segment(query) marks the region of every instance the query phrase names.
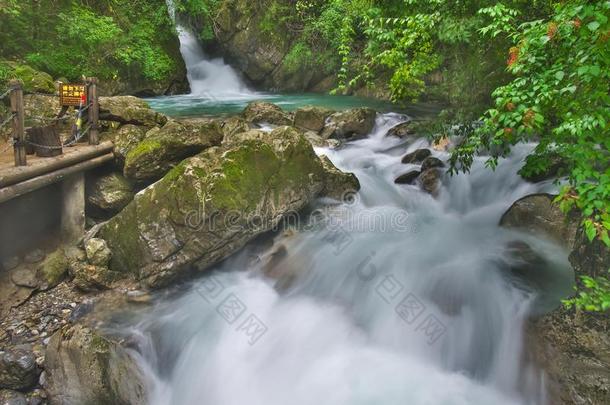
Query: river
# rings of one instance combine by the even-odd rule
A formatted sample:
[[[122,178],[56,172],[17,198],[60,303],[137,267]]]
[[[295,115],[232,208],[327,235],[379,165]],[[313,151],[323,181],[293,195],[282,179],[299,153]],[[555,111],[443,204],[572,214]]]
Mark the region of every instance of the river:
[[[283,405],[526,404],[546,404],[544,372],[529,361],[525,325],[530,316],[553,309],[571,289],[570,270],[565,251],[543,241],[497,226],[501,216],[514,201],[528,194],[555,190],[551,183],[528,184],[516,174],[533,145],[521,144],[492,171],[485,167],[485,156],[476,159],[470,173],[443,177],[438,197],[433,197],[415,186],[394,184],[395,177],[417,167],[400,163],[402,156],[417,149],[432,147],[426,138],[408,141],[386,136],[389,128],[430,111],[425,106],[391,112],[391,105],[354,98],[307,95],[274,95],[251,92],[222,61],[198,65],[196,75],[186,54],[193,95],[150,99],[153,107],[174,116],[233,114],[254,98],[274,101],[290,110],[306,103],[341,108],[368,105],[379,109],[376,126],[367,138],[348,142],[338,149],[317,148],[316,153],[327,155],[337,167],[356,174],[363,188],[342,201],[318,201],[300,223],[262,237],[200,278],[156,297],[154,306],[130,316],[114,329],[135,343],[134,354],[145,373],[150,402],[155,405]],[[507,253],[507,243],[524,239],[551,263],[549,282],[540,289],[532,288],[509,272],[518,259]],[[198,80],[207,80],[220,67],[236,84],[231,91],[198,91]],[[186,31],[180,35],[186,52],[193,52]],[[447,152],[434,150],[433,155],[446,162]]]

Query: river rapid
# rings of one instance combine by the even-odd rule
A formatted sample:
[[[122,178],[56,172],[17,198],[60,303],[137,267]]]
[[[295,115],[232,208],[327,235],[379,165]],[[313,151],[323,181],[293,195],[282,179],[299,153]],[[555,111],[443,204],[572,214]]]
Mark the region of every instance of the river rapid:
[[[152,405],[290,405],[546,404],[544,372],[531,363],[524,329],[528,318],[555,308],[571,288],[573,279],[565,251],[551,244],[498,226],[501,216],[514,201],[528,194],[555,191],[551,183],[528,184],[517,175],[525,156],[536,145],[518,144],[511,156],[500,161],[495,172],[485,167],[486,156],[477,157],[469,174],[444,175],[436,198],[414,185],[395,185],[393,179],[419,166],[400,163],[403,155],[421,148],[433,149],[427,138],[405,140],[385,135],[392,126],[436,112],[434,108],[419,106],[397,111],[391,104],[355,98],[300,94],[277,95],[252,92],[222,59],[208,59],[190,32],[177,24],[192,91],[190,95],[149,99],[153,108],[173,116],[206,116],[238,113],[249,101],[259,99],[275,102],[288,110],[311,104],[341,109],[365,105],[379,110],[374,130],[365,138],[348,142],[337,148],[315,148],[319,155],[327,155],[338,168],[356,174],[362,188],[339,201],[319,200],[294,223],[289,223],[257,240],[198,279],[159,295],[152,307],[129,315],[113,326],[113,332],[129,338],[135,347],[132,352],[145,374],[149,399]],[[512,275],[509,269],[519,261],[506,250],[508,243],[523,239],[548,261],[547,283],[536,289]],[[433,150],[433,155],[446,162],[449,152]]]
[[[369,404],[544,404],[544,373],[528,361],[524,325],[529,315],[551,309],[570,288],[567,254],[553,245],[498,227],[501,215],[518,197],[553,189],[551,184],[534,185],[525,182],[516,174],[532,145],[521,145],[492,172],[484,166],[485,156],[477,159],[469,175],[445,176],[437,199],[414,186],[394,185],[394,178],[414,167],[400,163],[403,154],[431,145],[423,138],[409,143],[386,135],[387,129],[410,118],[399,113],[378,114],[376,127],[367,138],[350,142],[337,149],[317,148],[316,153],[327,155],[339,169],[357,174],[362,190],[339,201],[320,201],[298,226],[289,225],[259,240],[197,280],[165,298],[159,298],[153,309],[137,315],[119,331],[136,342],[138,362],[146,372],[151,404],[249,404],[253,405],[316,404],[350,405]],[[507,254],[507,243],[525,239],[553,264],[554,278],[547,291],[534,291],[507,271],[516,259]],[[434,151],[434,155],[446,161],[447,152]],[[275,277],[267,277],[271,265]]]

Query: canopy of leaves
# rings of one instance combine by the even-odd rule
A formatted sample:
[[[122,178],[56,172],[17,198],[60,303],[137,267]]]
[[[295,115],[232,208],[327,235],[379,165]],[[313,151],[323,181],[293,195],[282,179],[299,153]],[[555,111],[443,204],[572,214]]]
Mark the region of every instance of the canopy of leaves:
[[[3,0],[0,9],[0,45],[0,58],[25,60],[35,68],[46,71],[54,76],[75,80],[84,75],[95,75],[104,79],[122,78],[126,80],[143,78],[149,80],[159,80],[173,73],[178,67],[175,55],[168,51],[170,42],[175,40],[173,23],[169,18],[164,0],[147,1],[143,0],[105,0],[92,2],[71,0],[42,0],[34,2]]]

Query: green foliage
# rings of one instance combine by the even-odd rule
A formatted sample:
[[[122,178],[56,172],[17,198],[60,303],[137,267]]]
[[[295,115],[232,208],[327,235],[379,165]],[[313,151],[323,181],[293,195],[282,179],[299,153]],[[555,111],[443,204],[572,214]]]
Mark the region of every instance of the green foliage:
[[[46,71],[56,77],[65,77],[70,80],[77,80],[83,75],[94,75],[104,80],[121,79],[125,81],[132,79],[153,81],[165,79],[179,68],[175,56],[167,51],[174,38],[174,27],[168,16],[166,4],[163,0],[146,1],[142,0],[130,0],[126,1],[108,0],[94,2],[59,0],[43,0],[35,2],[20,2],[9,0],[0,12],[3,22],[0,27],[1,58],[24,60],[34,68]]]
[[[587,276],[580,278],[585,288],[578,292],[576,297],[564,301],[564,304],[569,308],[575,306],[583,309],[587,311],[598,312],[606,311],[610,309],[610,281],[608,278],[602,277],[595,279]]]
[[[203,26],[199,33],[199,37],[203,42],[213,40],[215,36],[214,31],[214,19],[221,3],[221,0],[176,0],[175,3],[176,10],[179,14],[184,15],[202,22]]]
[[[499,157],[506,156],[515,143],[537,140],[539,144],[524,169],[526,173],[534,174],[546,171],[554,160],[546,158],[551,154],[559,156],[569,167],[569,183],[564,186],[558,200],[565,212],[577,207],[584,214],[583,225],[590,240],[598,237],[610,248],[610,155],[608,151],[610,144],[610,108],[609,84],[610,80],[610,48],[608,44],[610,1],[584,5],[580,1],[558,5],[555,13],[549,20],[537,20],[515,26],[514,20],[506,18],[507,12],[500,13],[488,27],[481,29],[482,34],[494,36],[505,34],[517,45],[510,48],[507,64],[515,79],[494,91],[495,107],[486,112],[483,127],[473,134],[455,152],[453,158],[454,167],[468,168],[472,155],[484,148],[495,151],[487,163],[494,168]]]
[[[597,238],[610,248],[610,107],[610,48],[608,41],[610,34],[610,1],[593,2],[571,1],[557,5],[553,14],[546,18],[517,24],[517,12],[496,7],[481,11],[492,19],[489,25],[480,30],[482,34],[493,37],[504,35],[514,44],[509,50],[507,65],[513,79],[508,84],[498,87],[494,93],[495,107],[486,112],[483,126],[468,137],[452,156],[453,169],[468,170],[473,156],[483,148],[494,151],[487,163],[494,168],[498,158],[508,154],[512,146],[519,142],[538,141],[538,145],[522,170],[527,174],[545,173],[556,160],[548,158],[555,155],[568,167],[568,182],[562,188],[557,201],[566,213],[576,207],[583,215],[583,227],[590,242]],[[584,277],[583,282],[588,290],[581,293],[571,304],[594,310],[607,310],[610,286],[604,277],[597,280]]]

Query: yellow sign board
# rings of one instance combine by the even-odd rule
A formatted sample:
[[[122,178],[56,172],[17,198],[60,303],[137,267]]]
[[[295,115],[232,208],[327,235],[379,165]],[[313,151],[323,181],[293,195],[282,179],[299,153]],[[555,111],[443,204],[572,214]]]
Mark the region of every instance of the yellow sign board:
[[[60,102],[61,106],[85,106],[87,102],[87,97],[86,86],[81,84],[67,84],[61,83],[59,90]]]

